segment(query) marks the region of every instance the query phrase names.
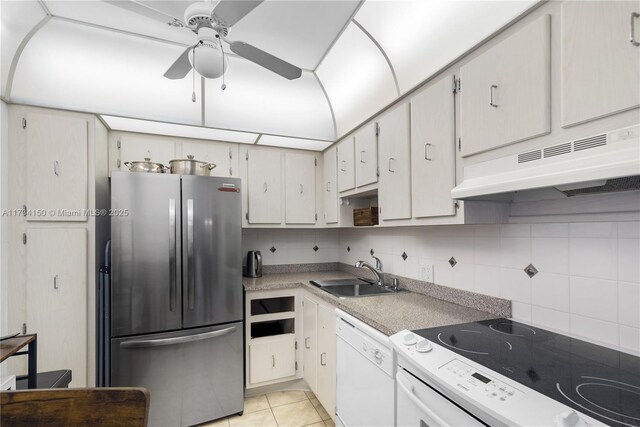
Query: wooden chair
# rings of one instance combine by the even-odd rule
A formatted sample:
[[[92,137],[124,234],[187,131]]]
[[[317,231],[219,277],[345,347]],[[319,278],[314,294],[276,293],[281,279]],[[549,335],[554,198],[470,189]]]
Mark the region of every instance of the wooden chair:
[[[0,421],[3,427],[16,426],[118,426],[145,427],[148,421],[149,399],[149,392],[143,388],[84,388],[82,389],[50,389],[10,391],[0,393]]]

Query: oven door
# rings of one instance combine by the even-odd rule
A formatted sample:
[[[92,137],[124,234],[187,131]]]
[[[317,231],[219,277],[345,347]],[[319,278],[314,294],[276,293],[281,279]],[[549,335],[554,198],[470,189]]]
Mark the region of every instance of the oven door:
[[[481,426],[485,425],[435,390],[403,369],[399,369],[396,376],[397,398],[397,427],[439,427],[458,426],[462,427]]]

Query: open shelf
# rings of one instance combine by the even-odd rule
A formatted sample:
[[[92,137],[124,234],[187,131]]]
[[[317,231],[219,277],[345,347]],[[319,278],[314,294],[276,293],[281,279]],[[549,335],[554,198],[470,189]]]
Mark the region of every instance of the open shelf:
[[[284,319],[260,322],[251,322],[250,329],[251,339],[295,333],[295,319],[291,318],[292,319]]]
[[[283,297],[263,298],[251,300],[251,316],[256,316],[277,313],[291,312],[291,313],[295,312],[295,300],[294,296],[281,296]]]

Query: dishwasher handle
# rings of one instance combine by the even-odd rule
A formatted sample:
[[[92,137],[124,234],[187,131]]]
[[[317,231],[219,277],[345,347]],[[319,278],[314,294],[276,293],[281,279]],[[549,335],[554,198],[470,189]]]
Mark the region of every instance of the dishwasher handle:
[[[405,394],[413,404],[414,404],[430,419],[438,426],[446,426],[449,424],[437,415],[418,398],[414,392],[414,387],[408,381],[404,379],[405,375],[401,371],[396,374],[396,380],[398,385],[399,391]],[[428,423],[423,420],[421,420],[420,426],[424,424],[428,426],[432,425],[432,423]]]

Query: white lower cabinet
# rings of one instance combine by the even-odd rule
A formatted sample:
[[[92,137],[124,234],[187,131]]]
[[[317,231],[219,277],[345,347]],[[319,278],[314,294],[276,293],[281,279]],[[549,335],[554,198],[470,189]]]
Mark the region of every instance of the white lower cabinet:
[[[335,415],[336,399],[336,357],[335,308],[331,305],[323,302],[306,294],[303,300],[303,307],[304,379],[315,394],[319,401],[333,419]]]
[[[283,337],[272,337],[253,340],[254,342],[249,345],[249,357],[251,361],[249,372],[249,381],[253,384],[265,382],[294,376],[296,372],[295,365],[295,336],[285,336]]]

